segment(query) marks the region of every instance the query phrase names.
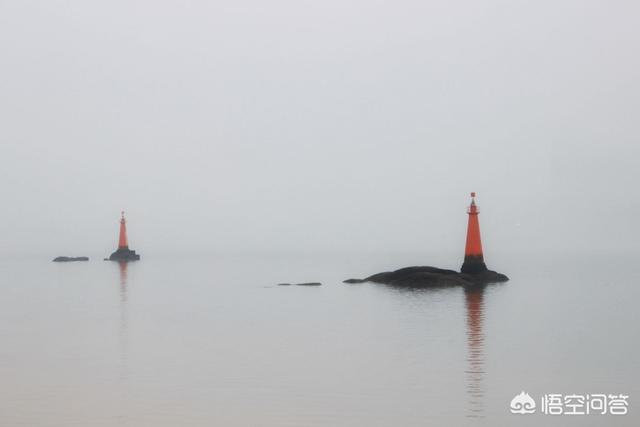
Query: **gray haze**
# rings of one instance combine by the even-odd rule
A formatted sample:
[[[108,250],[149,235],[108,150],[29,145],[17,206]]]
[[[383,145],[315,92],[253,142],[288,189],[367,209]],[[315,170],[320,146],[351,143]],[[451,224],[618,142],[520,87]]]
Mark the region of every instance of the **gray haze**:
[[[119,210],[128,211],[131,246],[144,256],[155,252],[226,251],[381,251],[428,250],[462,251],[469,191],[478,191],[485,251],[494,255],[512,250],[571,249],[637,250],[640,203],[637,196],[640,110],[639,2],[630,1],[336,1],[166,1],[0,0],[0,229],[2,253],[74,254],[107,253],[116,246]]]

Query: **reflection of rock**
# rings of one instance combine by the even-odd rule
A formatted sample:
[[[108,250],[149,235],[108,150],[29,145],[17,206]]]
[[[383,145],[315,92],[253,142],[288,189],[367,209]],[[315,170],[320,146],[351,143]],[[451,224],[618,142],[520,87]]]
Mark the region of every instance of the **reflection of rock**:
[[[118,248],[115,252],[110,255],[109,260],[116,261],[131,261],[140,260],[140,255],[136,254],[135,250],[131,250],[127,248]]]
[[[89,257],[74,257],[60,256],[53,259],[53,262],[65,262],[84,261],[89,261]]]
[[[364,279],[350,279],[343,281],[346,283],[361,283],[368,282],[379,283],[398,286],[418,287],[441,286],[466,286],[489,283],[504,282],[508,280],[508,276],[489,270],[485,270],[475,274],[461,273],[453,270],[449,270],[426,266],[420,267],[409,267],[390,272],[384,272],[372,275]]]

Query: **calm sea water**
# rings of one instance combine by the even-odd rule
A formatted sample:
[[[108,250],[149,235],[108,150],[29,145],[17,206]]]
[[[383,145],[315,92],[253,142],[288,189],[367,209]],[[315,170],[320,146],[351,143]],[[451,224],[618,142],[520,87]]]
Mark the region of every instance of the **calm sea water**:
[[[332,255],[270,254],[177,257],[143,254],[143,261],[122,266],[93,257],[89,263],[56,264],[39,257],[0,260],[0,426],[234,426],[625,425],[640,425],[640,321],[638,313],[640,271],[633,256],[593,255],[511,255],[488,260],[490,266],[511,276],[510,282],[471,292],[462,289],[410,290],[371,284],[345,285],[341,280],[410,265],[434,265],[457,268],[456,258],[423,254]],[[622,393],[630,396],[628,416],[582,416],[514,415],[509,412],[510,399],[523,390],[538,400],[545,393]],[[322,281],[323,287],[274,286],[281,282]]]

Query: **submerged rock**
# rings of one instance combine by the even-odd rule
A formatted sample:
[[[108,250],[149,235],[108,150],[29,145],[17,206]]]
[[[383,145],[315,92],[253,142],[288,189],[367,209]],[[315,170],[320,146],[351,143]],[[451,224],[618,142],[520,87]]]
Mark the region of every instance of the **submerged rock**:
[[[509,280],[507,276],[490,270],[486,270],[476,273],[460,273],[456,271],[427,266],[417,266],[415,267],[408,267],[390,272],[384,272],[375,274],[364,279],[348,279],[343,282],[349,284],[370,282],[390,285],[395,286],[418,287],[466,286],[471,286],[481,284],[504,282]]]
[[[297,286],[319,286],[323,285],[319,282],[304,282],[306,283],[301,283],[293,284],[293,285]],[[292,286],[292,285],[291,283],[280,283],[276,285],[279,286]]]
[[[51,261],[56,262],[66,262],[85,261],[89,261],[89,258],[84,256],[78,257],[74,257],[60,256],[55,258]]]

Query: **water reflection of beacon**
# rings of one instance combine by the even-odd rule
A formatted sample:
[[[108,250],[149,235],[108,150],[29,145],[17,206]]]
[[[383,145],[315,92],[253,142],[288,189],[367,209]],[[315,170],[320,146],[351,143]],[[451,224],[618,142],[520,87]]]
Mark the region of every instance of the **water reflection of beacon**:
[[[467,236],[466,241],[464,262],[461,268],[462,273],[478,273],[488,270],[484,262],[479,223],[478,217],[479,211],[475,202],[476,193],[471,191],[471,202],[467,212],[469,216],[468,221]]]

